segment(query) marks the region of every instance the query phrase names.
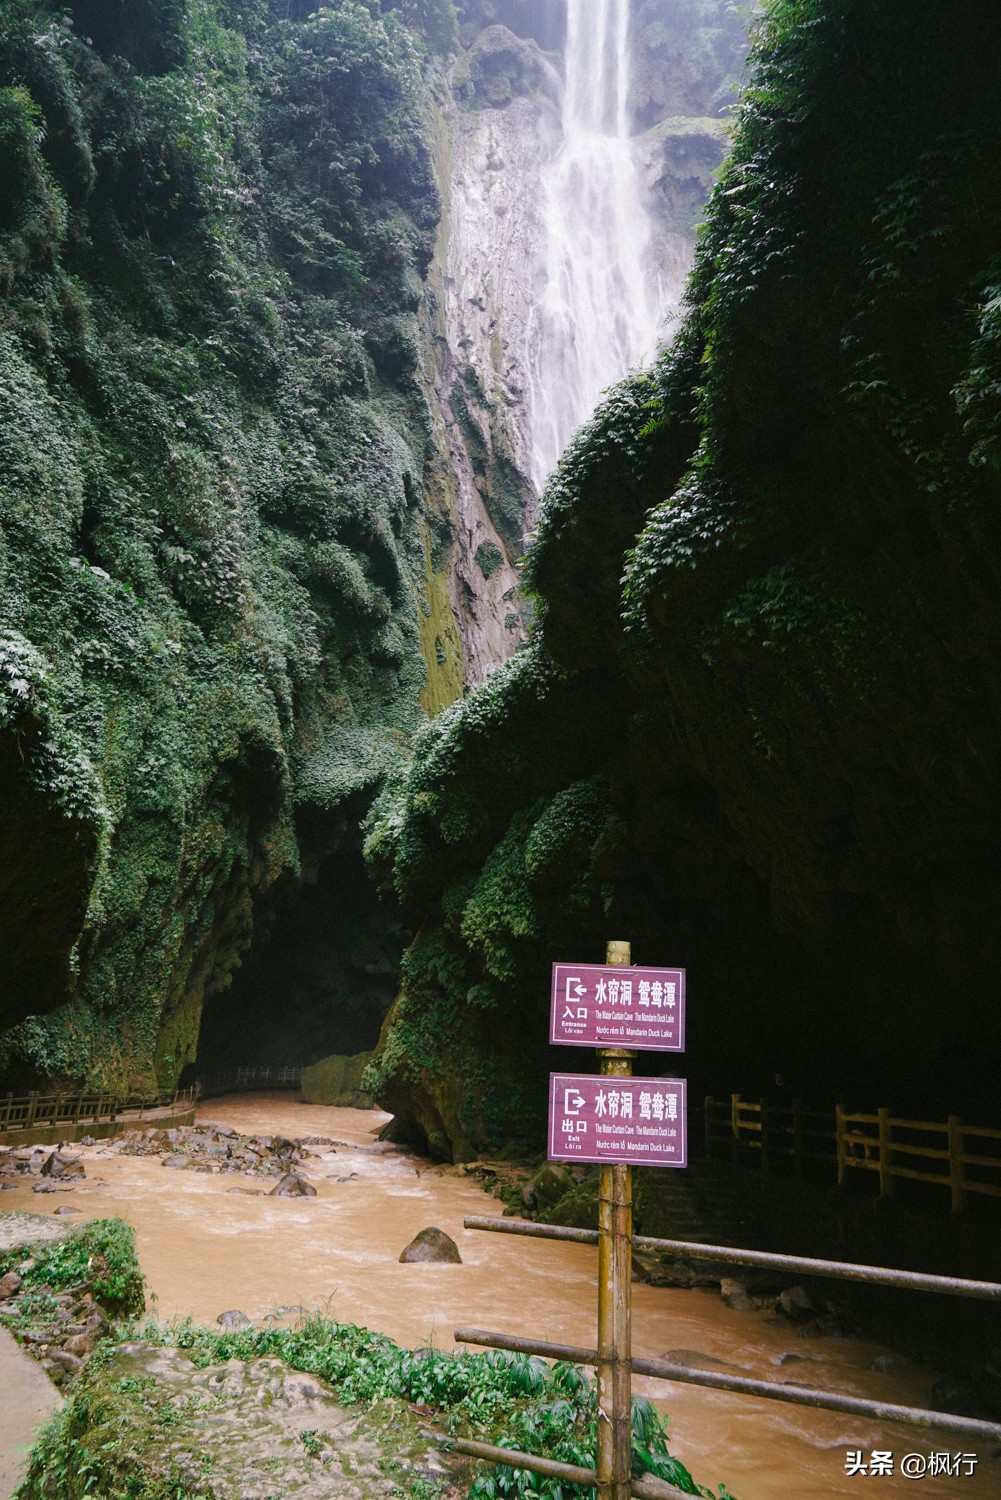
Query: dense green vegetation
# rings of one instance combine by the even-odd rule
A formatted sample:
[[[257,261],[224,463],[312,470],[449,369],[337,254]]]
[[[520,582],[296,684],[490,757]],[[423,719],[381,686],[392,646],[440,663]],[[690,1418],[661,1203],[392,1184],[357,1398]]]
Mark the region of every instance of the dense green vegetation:
[[[402,1349],[384,1335],[312,1317],[294,1329],[246,1330],[221,1333],[183,1324],[164,1329],[151,1322],[140,1331],[149,1345],[170,1345],[189,1352],[196,1367],[271,1357],[326,1380],[342,1402],[370,1405],[386,1401],[416,1404],[446,1435],[471,1434],[513,1448],[585,1466],[593,1466],[597,1416],[595,1387],[578,1367],[499,1351],[477,1354]],[[163,1437],[174,1437],[186,1419],[183,1405],[169,1400],[154,1379],[121,1373],[112,1348],[94,1359],[35,1448],[23,1495],[69,1500],[97,1491],[107,1500],[139,1495],[144,1500],[173,1500],[191,1493],[165,1461]],[[643,1397],[633,1401],[633,1472],[657,1475],[688,1494],[716,1499],[716,1492],[698,1486],[684,1466],[669,1454],[665,1429],[656,1412]],[[475,1478],[469,1493],[476,1500],[532,1494],[540,1500],[571,1500],[586,1493],[582,1487],[500,1468]],[[320,1452],[321,1444],[315,1432],[302,1434]],[[719,1486],[719,1500],[727,1500],[726,1486]],[[199,1455],[210,1466],[211,1454]]]
[[[423,52],[449,46],[456,24],[451,0],[337,1],[319,9],[282,0],[124,0],[115,7],[84,0],[69,15],[49,0],[12,0],[0,14],[0,765],[5,807],[0,939],[7,960],[0,1022],[32,1016],[3,1038],[0,1067],[15,1084],[64,1075],[124,1089],[170,1083],[193,1056],[203,999],[228,983],[269,898],[342,846],[358,848],[357,824],[373,786],[400,759],[419,720],[425,673],[419,638],[434,569],[442,567],[451,523],[423,493],[432,424],[419,382],[418,306],[439,207],[421,124]]]
[[[120,1219],[91,1220],[63,1239],[33,1244],[26,1261],[24,1246],[0,1254],[0,1275],[17,1270],[21,1280],[22,1317],[29,1322],[32,1316],[32,1294],[43,1295],[90,1285],[97,1302],[114,1317],[138,1316],[145,1310],[145,1279],[137,1261],[134,1230]]]
[[[986,4],[948,14],[928,0],[773,0],[760,27],[732,155],[712,198],[689,292],[689,317],[669,356],[616,390],[570,447],[550,485],[528,571],[539,622],[527,651],[421,733],[410,778],[387,791],[369,823],[370,858],[421,927],[405,962],[405,984],[368,1078],[375,1091],[439,1151],[465,1154],[516,1133],[537,1137],[543,1105],[548,964],[558,957],[600,962],[605,938],[631,938],[636,962],[687,963],[691,999],[686,1067],[695,1089],[761,1083],[779,1066],[803,1088],[987,1112],[995,1102],[972,1083],[996,1057],[996,1031],[985,1036],[1001,932],[998,884],[998,639],[1001,130],[992,102],[1001,54],[1001,20]]]
[[[650,126],[670,117],[714,116],[735,103],[739,93],[749,15],[760,8],[756,3],[746,5],[727,0],[676,0],[667,8],[655,0],[633,0],[630,12],[633,57],[632,108],[638,126]]]

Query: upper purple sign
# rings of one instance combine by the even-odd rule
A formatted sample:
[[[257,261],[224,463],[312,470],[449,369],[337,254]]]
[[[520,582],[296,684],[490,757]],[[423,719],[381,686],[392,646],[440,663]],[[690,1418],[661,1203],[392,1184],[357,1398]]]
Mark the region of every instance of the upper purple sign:
[[[607,1077],[570,1074],[550,1074],[549,1160],[683,1167],[687,1165],[687,1115],[685,1080]]]
[[[557,963],[553,965],[550,1042],[578,1046],[606,1046],[640,1050],[683,1051],[685,1030],[685,970],[619,966],[574,965]]]

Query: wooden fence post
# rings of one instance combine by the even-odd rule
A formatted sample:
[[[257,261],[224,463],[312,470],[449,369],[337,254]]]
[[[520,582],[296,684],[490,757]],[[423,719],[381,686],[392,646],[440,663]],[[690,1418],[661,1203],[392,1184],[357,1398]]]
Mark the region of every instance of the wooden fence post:
[[[711,1095],[705,1095],[704,1100],[704,1142],[705,1156],[708,1161],[712,1158],[712,1118],[714,1101]]]
[[[766,1099],[760,1099],[759,1104],[760,1146],[760,1163],[762,1172],[767,1174],[769,1170],[769,1140],[770,1110]]]
[[[949,1174],[951,1194],[951,1210],[953,1215],[960,1213],[965,1205],[963,1149],[963,1135],[960,1116],[950,1115],[948,1121]]]
[[[845,1112],[842,1104],[836,1104],[835,1109],[837,1180],[839,1186],[843,1185],[845,1177],[847,1152],[845,1134]]]
[[[734,1092],[731,1096],[731,1145],[732,1159],[735,1165],[739,1162],[739,1105],[741,1101],[741,1095]]]
[[[881,1197],[889,1196],[893,1190],[890,1162],[891,1140],[890,1109],[883,1107],[877,1110],[879,1134],[879,1191]]]

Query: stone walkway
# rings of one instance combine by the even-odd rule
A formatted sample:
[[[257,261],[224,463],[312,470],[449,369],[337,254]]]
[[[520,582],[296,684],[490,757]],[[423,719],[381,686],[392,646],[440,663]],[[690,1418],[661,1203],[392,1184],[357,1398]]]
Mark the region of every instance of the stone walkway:
[[[7,1329],[0,1327],[0,1389],[3,1393],[2,1408],[0,1415],[0,1497],[5,1500],[12,1496],[24,1474],[35,1428],[62,1404],[62,1398],[41,1367],[23,1351]]]
[[[0,1390],[3,1394],[0,1410],[0,1500],[9,1500],[23,1477],[35,1428],[62,1404],[62,1398],[39,1364],[23,1351],[9,1331],[0,1325]],[[6,1250],[33,1240],[62,1238],[67,1232],[66,1226],[46,1216],[16,1213],[0,1216],[0,1250]]]

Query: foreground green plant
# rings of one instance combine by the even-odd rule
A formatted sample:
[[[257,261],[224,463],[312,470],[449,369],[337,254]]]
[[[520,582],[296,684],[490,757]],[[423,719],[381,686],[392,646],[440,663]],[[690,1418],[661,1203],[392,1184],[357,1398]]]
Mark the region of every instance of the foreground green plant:
[[[111,1314],[117,1316],[138,1316],[145,1309],[145,1279],[137,1261],[134,1229],[119,1218],[92,1220],[62,1240],[19,1247],[0,1255],[0,1275],[16,1269],[28,1294],[28,1304],[52,1293],[91,1284],[96,1300]]]
[[[85,1376],[75,1385],[65,1407],[49,1421],[35,1444],[26,1478],[17,1493],[17,1500],[32,1500],[43,1495],[48,1500],[81,1500],[88,1495],[102,1500],[204,1500],[199,1491],[169,1463],[161,1473],[136,1461],[169,1432],[182,1430],[189,1413],[171,1402],[170,1393],[153,1378],[133,1375],[101,1379],[116,1351],[110,1340],[93,1355]]]
[[[342,1401],[367,1403],[396,1398],[418,1406],[452,1435],[475,1433],[503,1446],[589,1467],[594,1465],[597,1425],[596,1388],[579,1367],[563,1361],[551,1367],[539,1358],[495,1350],[479,1354],[442,1352],[431,1348],[405,1350],[381,1333],[314,1317],[291,1329],[246,1329],[220,1333],[186,1323],[162,1328],[150,1319],[141,1330],[145,1339],[189,1350],[194,1363],[203,1366],[234,1358],[249,1360],[267,1355],[279,1357],[290,1366],[317,1375],[333,1386]],[[662,1478],[690,1495],[716,1497],[713,1491],[699,1487],[683,1464],[670,1455],[664,1422],[646,1399],[633,1400],[633,1472]],[[475,1478],[470,1491],[471,1500],[492,1500],[499,1495],[516,1500],[566,1500],[589,1493],[581,1487],[505,1467]],[[728,1491],[721,1485],[718,1500],[727,1500]]]
[[[313,1317],[290,1329],[210,1330],[185,1322],[162,1327],[151,1319],[128,1330],[129,1340],[185,1351],[198,1370],[233,1360],[281,1359],[288,1367],[315,1375],[332,1387],[339,1402],[372,1408],[381,1403],[397,1413],[383,1430],[391,1446],[414,1416],[437,1427],[446,1448],[449,1437],[474,1434],[504,1446],[592,1468],[598,1427],[595,1386],[577,1366],[562,1362],[550,1367],[541,1359],[494,1350],[479,1354],[402,1348],[382,1333]],[[112,1500],[197,1500],[200,1480],[213,1465],[199,1425],[200,1395],[178,1406],[165,1385],[146,1374],[121,1374],[115,1367],[115,1346],[108,1340],[73,1387],[67,1404],[39,1438],[19,1500],[80,1500],[89,1494]],[[717,1492],[700,1488],[684,1466],[670,1455],[663,1421],[646,1400],[633,1402],[633,1473],[657,1475],[690,1495],[730,1500],[724,1486]],[[501,1466],[474,1478],[469,1500],[571,1500],[591,1494],[587,1489]],[[437,1482],[404,1472],[398,1490],[410,1500],[431,1500]],[[298,1440],[312,1458],[321,1458],[325,1441],[317,1429],[301,1430]]]

